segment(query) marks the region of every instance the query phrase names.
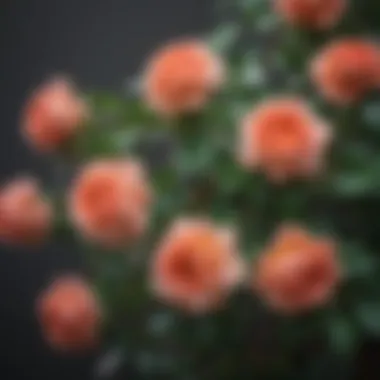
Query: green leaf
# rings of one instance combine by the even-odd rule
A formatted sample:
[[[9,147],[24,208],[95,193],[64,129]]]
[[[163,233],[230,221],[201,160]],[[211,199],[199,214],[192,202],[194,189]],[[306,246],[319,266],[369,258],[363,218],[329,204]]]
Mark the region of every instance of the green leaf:
[[[327,329],[329,338],[330,346],[336,354],[344,354],[352,352],[357,343],[358,333],[356,328],[354,324],[350,321],[343,315],[335,315],[328,319],[327,325]]]
[[[380,335],[380,302],[378,301],[376,302],[369,302],[363,303],[357,306],[356,310],[356,314],[358,321],[361,325],[367,332],[372,334],[378,336]]]
[[[354,171],[350,172],[342,172],[335,176],[331,182],[331,187],[334,192],[344,197],[351,196],[361,196],[371,192],[376,189],[376,185],[374,179],[372,175],[365,172],[359,171]]]
[[[116,122],[124,119],[125,117],[126,101],[123,97],[113,94],[96,91],[91,93],[87,94],[86,99],[89,105],[90,109],[91,124],[95,123],[99,125],[105,124],[109,126]]]
[[[344,272],[344,276],[348,279],[362,278],[366,278],[374,273],[377,267],[375,259],[368,251],[361,247],[356,244],[348,244],[342,246],[340,250],[340,254]]]
[[[365,105],[364,106],[362,112],[362,117],[367,127],[374,131],[379,132],[380,132],[380,101],[378,102],[371,102]]]
[[[330,179],[327,181],[329,190],[332,194],[339,195],[343,197],[361,197],[367,195],[375,196],[380,195],[380,178],[378,174],[380,170],[380,161],[378,153],[370,143],[362,141],[341,141],[336,148],[334,152],[336,157],[335,169],[331,167]]]
[[[262,33],[267,33],[273,31],[277,28],[278,24],[278,19],[276,14],[272,12],[269,13],[260,17],[255,25],[257,30]]]
[[[267,0],[235,0],[234,3],[244,12],[249,14],[250,15],[254,13],[256,17],[261,16],[261,11],[266,8],[267,4]]]
[[[105,93],[99,91],[87,94],[87,100],[90,106],[91,114],[91,123],[105,128],[109,131],[114,129],[121,125],[137,125],[141,128],[150,128],[160,123],[155,117],[155,116],[145,105],[138,96],[130,97],[125,97],[121,95]]]
[[[210,176],[215,179],[221,194],[228,196],[238,192],[244,192],[248,191],[251,192],[255,190],[255,188],[252,184],[252,174],[247,172],[238,165],[234,156],[234,153],[227,150],[219,152],[219,153],[214,164],[214,166],[210,172]]]
[[[110,132],[109,139],[110,144],[113,146],[116,151],[126,154],[133,151],[138,145],[141,141],[143,136],[143,132],[137,128],[128,129],[126,126],[123,130],[116,131],[114,132]]]
[[[241,85],[250,85],[256,87],[262,86],[266,83],[267,79],[267,73],[263,65],[259,60],[258,57],[253,54],[248,54],[245,58],[242,65],[241,69],[239,70],[240,76],[240,81]]]
[[[211,47],[221,54],[225,53],[231,49],[237,41],[240,35],[241,31],[241,27],[236,23],[231,22],[227,23],[218,26],[208,40]]]
[[[149,335],[158,338],[164,338],[168,333],[175,323],[175,319],[173,315],[168,312],[159,312],[152,314],[149,318],[147,328]]]

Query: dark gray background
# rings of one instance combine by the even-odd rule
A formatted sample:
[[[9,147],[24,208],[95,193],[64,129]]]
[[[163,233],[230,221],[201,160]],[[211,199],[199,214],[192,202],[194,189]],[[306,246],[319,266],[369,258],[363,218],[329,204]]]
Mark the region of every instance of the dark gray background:
[[[39,157],[27,149],[19,135],[18,126],[20,108],[31,89],[51,75],[60,72],[71,74],[84,89],[99,88],[121,89],[125,78],[136,72],[143,61],[152,49],[172,37],[205,31],[212,22],[212,0],[2,0],[0,4],[0,180],[3,181],[19,173],[32,173],[46,178],[49,174],[49,158]],[[78,268],[82,265],[79,253],[64,243],[52,243],[41,251],[15,250],[0,246],[0,366],[0,378],[5,380],[22,379],[87,379],[92,357],[69,358],[51,352],[41,338],[34,314],[34,303],[36,296],[54,273]]]

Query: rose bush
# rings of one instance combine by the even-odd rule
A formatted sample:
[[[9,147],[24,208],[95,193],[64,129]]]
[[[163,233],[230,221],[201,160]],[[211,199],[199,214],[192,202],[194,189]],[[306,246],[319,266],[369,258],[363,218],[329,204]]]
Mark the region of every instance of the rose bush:
[[[290,0],[219,0],[218,4],[231,19],[203,38],[171,41],[156,50],[142,69],[136,85],[124,95],[93,93],[79,95],[70,81],[61,79],[45,84],[34,92],[22,112],[21,132],[38,154],[60,155],[61,162],[74,171],[67,187],[46,193],[46,201],[32,179],[5,185],[0,194],[0,235],[2,242],[29,244],[44,241],[56,222],[56,237],[63,239],[72,232],[89,264],[89,279],[65,274],[46,286],[36,306],[42,334],[53,348],[67,350],[88,349],[101,342],[145,379],[302,379],[321,378],[348,379],[355,356],[365,337],[380,334],[380,293],[377,224],[380,201],[379,159],[380,113],[378,49],[377,42],[379,2]],[[118,369],[106,363],[109,377]]]

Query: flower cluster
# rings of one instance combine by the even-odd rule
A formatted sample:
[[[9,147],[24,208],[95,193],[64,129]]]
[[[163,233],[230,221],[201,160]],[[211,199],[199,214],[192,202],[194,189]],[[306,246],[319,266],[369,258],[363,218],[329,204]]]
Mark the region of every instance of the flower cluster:
[[[338,239],[308,226],[309,219],[297,222],[267,211],[263,216],[251,209],[255,192],[259,192],[250,179],[260,179],[267,187],[260,188],[262,193],[300,183],[312,186],[325,180],[332,165],[330,159],[341,126],[303,94],[287,93],[253,101],[232,124],[235,143],[229,134],[223,141],[222,125],[215,135],[209,134],[211,119],[208,112],[215,103],[218,107],[218,123],[226,122],[223,112],[234,93],[227,60],[201,39],[174,40],[154,52],[144,67],[139,105],[143,105],[148,116],[177,128],[169,131],[179,137],[169,175],[152,169],[148,159],[139,156],[139,149],[114,151],[112,155],[97,154],[85,163],[69,148],[81,137],[90,139],[96,111],[68,79],[57,78],[47,82],[33,92],[22,114],[22,133],[31,147],[41,154],[56,154],[68,156],[79,165],[66,191],[64,219],[72,226],[78,238],[105,251],[135,251],[120,266],[143,264],[149,268],[143,285],[160,305],[170,306],[194,317],[224,310],[237,291],[248,290],[252,301],[257,297],[269,312],[287,315],[303,314],[329,306],[337,298],[345,276]],[[380,46],[364,37],[344,37],[318,48],[307,66],[305,75],[323,103],[339,109],[358,104],[380,87]],[[37,303],[37,312],[46,341],[60,350],[87,349],[98,343],[105,310],[97,288],[80,276],[64,276],[54,281],[41,295]],[[56,200],[47,197],[33,178],[21,177],[0,188],[0,240],[5,243],[24,246],[42,244],[53,230]],[[182,193],[194,191],[193,184],[181,178],[196,161],[200,144],[208,155],[221,139],[228,147],[224,151],[232,167],[231,181],[241,186],[233,195],[214,180],[219,173],[214,160],[206,171],[211,196],[201,213],[191,208]],[[274,0],[274,9],[283,21],[301,29],[310,29],[316,32],[335,27],[344,17],[348,4],[346,0]],[[180,124],[184,120],[190,120],[194,114],[204,115],[200,128]],[[215,210],[221,204],[234,216],[227,222]],[[269,201],[276,205],[283,201],[282,210],[288,206],[277,192]],[[187,169],[181,168],[185,149],[194,155],[186,161]],[[118,134],[110,126],[101,133],[117,136],[112,141],[118,140]],[[177,205],[169,213],[161,213],[167,202]],[[187,145],[185,141],[192,132],[199,140]],[[262,216],[262,225],[270,225],[269,231],[260,226]],[[275,223],[266,223],[271,217]],[[238,182],[238,176],[246,181]]]

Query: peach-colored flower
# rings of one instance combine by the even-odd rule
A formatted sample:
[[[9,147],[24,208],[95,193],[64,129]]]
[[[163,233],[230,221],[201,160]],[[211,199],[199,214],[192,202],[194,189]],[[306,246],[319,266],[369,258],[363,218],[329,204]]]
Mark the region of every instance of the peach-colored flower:
[[[62,350],[80,350],[92,348],[98,342],[99,326],[101,319],[101,310],[95,295],[92,290],[86,282],[78,277],[63,277],[53,282],[51,286],[43,292],[37,303],[37,312],[45,338],[53,347]]]
[[[69,196],[69,211],[72,222],[86,238],[107,246],[114,248],[124,245],[138,238],[144,231],[147,225],[149,215],[151,199],[151,190],[146,178],[145,172],[140,163],[131,159],[119,160],[115,158],[101,161],[92,162],[83,168],[75,180]]]
[[[321,94],[331,101],[335,103],[343,105],[352,103],[360,100],[370,92],[380,87],[380,47],[373,43],[359,38],[348,38],[332,42],[321,50],[314,59],[311,64],[311,73],[312,79]]]
[[[0,190],[0,240],[6,243],[13,244],[37,244],[42,242],[47,236],[51,229],[52,219],[52,209],[50,203],[42,197],[38,184],[34,179],[28,178],[18,178],[3,186]]]
[[[203,107],[209,98],[211,94],[221,86],[224,75],[224,69],[221,61],[203,42],[195,40],[184,40],[168,44],[154,53],[150,60],[146,69],[144,80],[144,97],[149,106],[159,113],[166,115],[172,115],[196,111]]]
[[[28,101],[24,110],[22,123],[23,133],[28,142],[39,151],[44,152],[53,152],[59,150],[73,138],[87,117],[87,107],[84,101],[78,94],[72,83],[62,78],[56,78],[39,87]]]
[[[237,251],[235,237],[231,230],[213,225],[211,221],[203,219],[179,219],[174,224],[159,245],[153,262],[152,273],[152,282],[154,293],[167,302],[173,304],[190,312],[199,313],[208,311],[217,307],[225,300],[229,293],[242,277],[243,267]]]
[[[274,4],[277,12],[286,20],[290,23],[307,29],[324,30],[335,26],[340,20],[347,7],[347,0],[274,0]]]
[[[273,180],[282,181],[294,177],[313,176],[320,169],[323,161],[323,154],[330,140],[331,136],[329,128],[302,100],[294,98],[271,99],[260,105],[245,117],[241,126],[238,147],[238,158],[242,165],[249,169],[259,168],[267,174]]]
[[[314,236],[300,227],[294,226],[286,226],[279,230],[272,242],[259,259],[255,271],[254,286],[265,301],[272,307],[285,313],[295,313],[305,311],[325,304],[332,298],[340,278],[340,267],[336,255],[336,248],[333,241],[327,239]]]

